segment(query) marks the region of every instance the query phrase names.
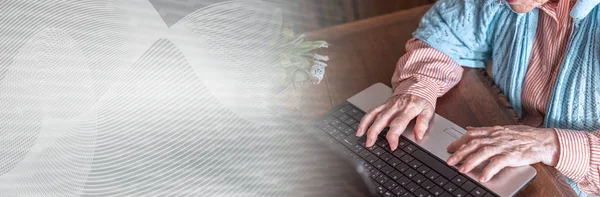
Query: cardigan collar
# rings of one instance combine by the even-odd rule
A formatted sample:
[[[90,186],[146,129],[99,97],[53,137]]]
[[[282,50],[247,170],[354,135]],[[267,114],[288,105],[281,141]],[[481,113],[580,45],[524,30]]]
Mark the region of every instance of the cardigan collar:
[[[580,20],[584,18],[599,4],[600,4],[600,0],[576,0],[575,6],[571,9],[570,15],[575,21]],[[507,2],[506,6],[515,13],[519,14],[526,14],[524,13],[519,13],[514,11]]]
[[[575,5],[572,9],[570,15],[574,20],[580,20],[586,17],[600,2],[600,0],[578,0]]]

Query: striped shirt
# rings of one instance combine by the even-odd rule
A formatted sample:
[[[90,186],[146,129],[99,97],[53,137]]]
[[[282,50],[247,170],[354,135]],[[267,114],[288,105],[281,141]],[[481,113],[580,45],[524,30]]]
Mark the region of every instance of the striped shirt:
[[[530,126],[539,127],[543,126],[544,118],[551,95],[565,54],[571,31],[572,19],[569,14],[576,1],[561,0],[559,1],[551,1],[539,7],[540,11],[535,42],[526,77],[523,86],[522,100],[523,110],[523,123]],[[457,64],[448,56],[417,39],[411,39],[406,45],[407,53],[398,61],[396,70],[392,79],[392,83],[394,87],[394,94],[411,94],[422,97],[435,106],[437,97],[441,96],[454,86],[460,81],[463,70],[461,66]],[[555,129],[559,139],[560,147],[560,155],[556,169],[577,183],[581,190],[592,195],[600,195],[600,175],[598,170],[600,166],[600,131],[593,132]]]

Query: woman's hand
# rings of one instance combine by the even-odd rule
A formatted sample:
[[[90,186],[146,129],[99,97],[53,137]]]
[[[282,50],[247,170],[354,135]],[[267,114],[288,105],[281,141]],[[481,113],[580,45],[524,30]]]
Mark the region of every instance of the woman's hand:
[[[386,137],[392,150],[395,150],[398,146],[398,141],[400,136],[404,131],[411,120],[417,118],[414,130],[416,138],[422,139],[428,127],[430,121],[434,114],[434,108],[431,103],[420,97],[408,94],[392,96],[387,102],[371,110],[362,118],[357,131],[357,136],[361,136],[367,133],[367,137],[366,146],[369,147],[375,143],[380,132],[389,125],[390,129],[387,133]]]
[[[461,163],[459,171],[466,174],[486,160],[490,161],[481,174],[480,181],[483,182],[489,181],[492,177],[505,167],[514,167],[527,165],[539,162],[552,166],[556,165],[558,161],[559,149],[558,137],[553,129],[537,128],[526,126],[507,126],[503,127],[497,126],[495,127],[467,128],[467,133],[459,139],[455,141],[448,146],[448,151],[453,153],[448,159],[448,165],[454,165]]]

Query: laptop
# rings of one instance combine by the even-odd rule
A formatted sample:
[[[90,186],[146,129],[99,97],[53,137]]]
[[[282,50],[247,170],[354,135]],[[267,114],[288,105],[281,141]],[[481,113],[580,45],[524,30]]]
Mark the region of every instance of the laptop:
[[[441,196],[471,197],[514,196],[529,184],[536,175],[535,169],[530,166],[507,168],[500,172],[489,181],[484,183],[476,182],[485,164],[466,174],[462,174],[454,167],[447,165],[445,161],[451,155],[445,150],[449,144],[463,135],[467,130],[436,114],[432,120],[424,139],[418,142],[416,141],[412,130],[414,122],[409,125],[400,139],[398,149],[391,152],[385,136],[386,128],[372,148],[365,148],[365,137],[356,137],[355,135],[358,124],[367,111],[385,102],[392,95],[392,89],[383,84],[379,83],[373,85],[350,98],[344,104],[335,107],[326,114],[315,121],[315,126],[326,135],[333,147],[347,156],[348,159],[355,163],[356,167],[374,196],[432,197]]]

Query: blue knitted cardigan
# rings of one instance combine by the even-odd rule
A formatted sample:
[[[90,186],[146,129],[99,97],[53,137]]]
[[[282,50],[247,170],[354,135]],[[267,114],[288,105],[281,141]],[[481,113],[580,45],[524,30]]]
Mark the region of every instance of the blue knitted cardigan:
[[[527,13],[516,13],[502,0],[440,0],[427,12],[414,36],[446,54],[459,64],[464,66],[478,68],[485,68],[487,62],[491,59],[493,63],[493,79],[507,97],[519,115],[522,115],[522,105],[521,101],[522,87],[530,59],[537,27],[539,8]],[[600,0],[579,0],[570,14],[574,21],[566,55],[562,64],[555,87],[552,93],[544,123],[544,127],[592,131],[600,128],[600,13],[598,6]]]

